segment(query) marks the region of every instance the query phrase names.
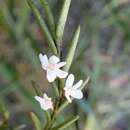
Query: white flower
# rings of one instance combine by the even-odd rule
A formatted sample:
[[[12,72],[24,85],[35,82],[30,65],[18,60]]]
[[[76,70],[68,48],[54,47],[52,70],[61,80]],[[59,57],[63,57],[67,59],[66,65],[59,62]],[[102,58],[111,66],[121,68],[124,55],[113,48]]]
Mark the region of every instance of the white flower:
[[[43,97],[35,96],[35,99],[39,102],[42,109],[45,110],[52,109],[53,111],[53,103],[51,99],[51,98],[48,97],[46,93],[45,94],[44,92]]]
[[[60,59],[54,55],[52,56],[48,59],[49,58],[45,55],[39,54],[39,58],[43,69],[46,70],[47,74],[47,78],[49,82],[53,82],[56,78],[56,77],[63,78],[67,78],[65,77],[69,74],[66,72],[61,70],[60,68],[64,66],[66,63],[67,62],[60,62],[59,63]]]
[[[83,82],[82,80],[81,80],[74,85],[73,86],[74,80],[74,75],[72,74],[70,74],[67,79],[65,85],[64,89],[65,93],[65,97],[67,98],[68,102],[70,102],[71,104],[72,100],[71,97],[75,98],[80,99],[83,97],[83,94],[79,87],[80,87]]]

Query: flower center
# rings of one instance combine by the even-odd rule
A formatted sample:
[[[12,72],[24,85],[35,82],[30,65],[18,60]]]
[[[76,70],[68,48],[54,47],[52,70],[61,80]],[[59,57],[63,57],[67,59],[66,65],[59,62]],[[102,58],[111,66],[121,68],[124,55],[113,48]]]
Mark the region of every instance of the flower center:
[[[45,103],[47,107],[53,109],[53,105],[51,101],[52,100],[46,100]]]
[[[72,89],[67,87],[67,89],[65,89],[68,94],[71,95]]]
[[[50,70],[54,70],[55,69],[55,65],[50,63],[48,65],[48,69]]]

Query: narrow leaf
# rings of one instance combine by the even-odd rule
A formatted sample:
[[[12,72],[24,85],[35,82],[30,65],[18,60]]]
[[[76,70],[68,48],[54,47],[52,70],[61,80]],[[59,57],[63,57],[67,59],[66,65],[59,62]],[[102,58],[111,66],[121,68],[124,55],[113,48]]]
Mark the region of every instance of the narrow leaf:
[[[33,122],[36,129],[37,130],[41,130],[41,124],[39,119],[36,115],[36,114],[32,112],[30,113],[31,117],[31,118]]]
[[[38,10],[35,6],[32,0],[27,0],[28,4],[32,10],[40,27],[43,32],[45,36],[48,41],[48,43],[55,55],[56,53],[57,55],[57,50],[55,44],[51,35],[49,31],[47,26],[46,25],[46,24],[42,18]]]
[[[41,3],[44,9],[47,21],[49,28],[52,33],[52,34],[55,39],[55,27],[54,18],[50,8],[47,1],[45,0],[40,0]]]
[[[66,22],[69,9],[71,1],[72,0],[64,0],[64,1],[61,12],[60,16],[56,30],[56,37],[57,41],[56,39],[58,45],[61,44],[64,31],[65,24]]]
[[[17,92],[17,94],[23,102],[24,102],[29,106],[36,112],[38,116],[42,118],[43,117],[42,113],[44,112],[40,109],[39,109],[37,101],[36,102],[33,96],[30,92],[26,90],[24,86],[22,86],[19,84],[17,84],[16,94]]]
[[[59,125],[51,129],[54,130],[62,130],[66,128],[72,124],[79,119],[79,116],[74,116],[76,117],[72,117],[68,119]]]
[[[32,84],[32,88],[33,86],[34,90],[38,96],[42,96],[42,94],[43,94],[41,89],[40,88],[40,87],[36,82],[32,80],[31,82]]]
[[[68,101],[65,101],[59,108],[56,112],[56,115],[60,114],[69,103]]]
[[[68,52],[66,59],[66,66],[64,68],[65,71],[69,71],[70,68],[74,57],[77,45],[79,37],[80,31],[80,26],[78,26],[76,30],[72,39],[71,45]]]
[[[82,85],[81,88],[82,89],[87,85],[90,79],[90,77],[87,77],[87,78]]]
[[[85,126],[85,130],[94,130],[99,128],[96,120],[94,115],[92,114],[88,114],[88,116]]]
[[[11,16],[9,12],[9,10],[6,4],[3,4],[3,8],[0,9],[1,15],[3,22],[2,20],[2,24],[6,26],[9,32],[14,39],[17,40],[16,36],[15,38],[16,33],[15,24],[16,24]],[[17,37],[18,37],[18,36],[17,35]]]
[[[45,111],[46,118],[46,122],[44,128],[46,128],[49,124],[51,121],[51,116],[49,111]]]

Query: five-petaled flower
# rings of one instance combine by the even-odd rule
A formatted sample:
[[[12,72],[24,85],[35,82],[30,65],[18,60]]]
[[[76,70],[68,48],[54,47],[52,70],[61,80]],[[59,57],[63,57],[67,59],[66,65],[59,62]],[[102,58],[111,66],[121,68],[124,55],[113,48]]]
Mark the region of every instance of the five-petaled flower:
[[[79,87],[82,85],[83,81],[81,80],[74,85],[73,86],[74,80],[74,75],[72,74],[70,74],[67,79],[65,83],[64,92],[65,90],[65,96],[70,104],[72,101],[71,97],[75,98],[80,99],[83,97],[83,94]]]
[[[43,97],[35,96],[35,98],[39,103],[42,109],[46,111],[46,110],[51,109],[53,110],[53,103],[51,99],[51,98],[48,97],[46,93],[45,94],[44,92]]]
[[[39,58],[43,69],[46,70],[47,74],[47,78],[49,82],[53,82],[56,78],[56,77],[63,78],[67,78],[65,77],[69,74],[66,72],[61,70],[60,68],[64,66],[66,63],[67,62],[60,62],[60,59],[54,55],[52,56],[48,59],[49,58],[45,55],[39,54]]]

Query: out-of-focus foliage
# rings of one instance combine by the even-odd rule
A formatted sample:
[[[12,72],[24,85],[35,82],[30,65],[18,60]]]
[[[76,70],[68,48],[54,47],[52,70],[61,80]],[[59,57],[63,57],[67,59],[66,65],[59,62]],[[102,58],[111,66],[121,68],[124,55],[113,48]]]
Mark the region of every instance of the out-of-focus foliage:
[[[65,55],[70,45],[72,34],[79,23],[81,27],[81,33],[75,58],[70,71],[80,78],[84,79],[88,76],[90,76],[90,81],[88,86],[85,90],[84,99],[80,101],[75,100],[75,104],[68,109],[70,110],[65,112],[64,116],[70,112],[75,114],[75,113],[80,115],[80,119],[73,126],[67,129],[73,130],[77,129],[92,130],[113,130],[117,129],[126,130],[130,129],[130,86],[129,79],[130,81],[130,62],[129,58],[130,52],[130,4],[129,0],[72,0],[67,21],[67,25],[65,27],[63,47]],[[39,27],[27,4],[26,0],[18,1],[20,0],[1,0],[0,3],[0,100],[0,128],[3,130],[9,128],[13,128],[17,130],[22,129],[32,129],[34,128],[29,111],[33,111],[37,114],[39,119],[44,121],[44,117],[45,113],[42,112],[33,98],[35,94],[34,88],[32,86],[32,81],[36,82],[42,91],[47,91],[49,88],[39,64],[38,57],[39,52],[47,53],[48,46],[46,43],[45,37]],[[58,21],[59,11],[64,0],[48,0],[49,4],[54,15],[54,21]],[[39,10],[45,19],[45,13],[42,9],[39,0],[34,0]],[[62,116],[61,117],[60,121],[64,120]]]

